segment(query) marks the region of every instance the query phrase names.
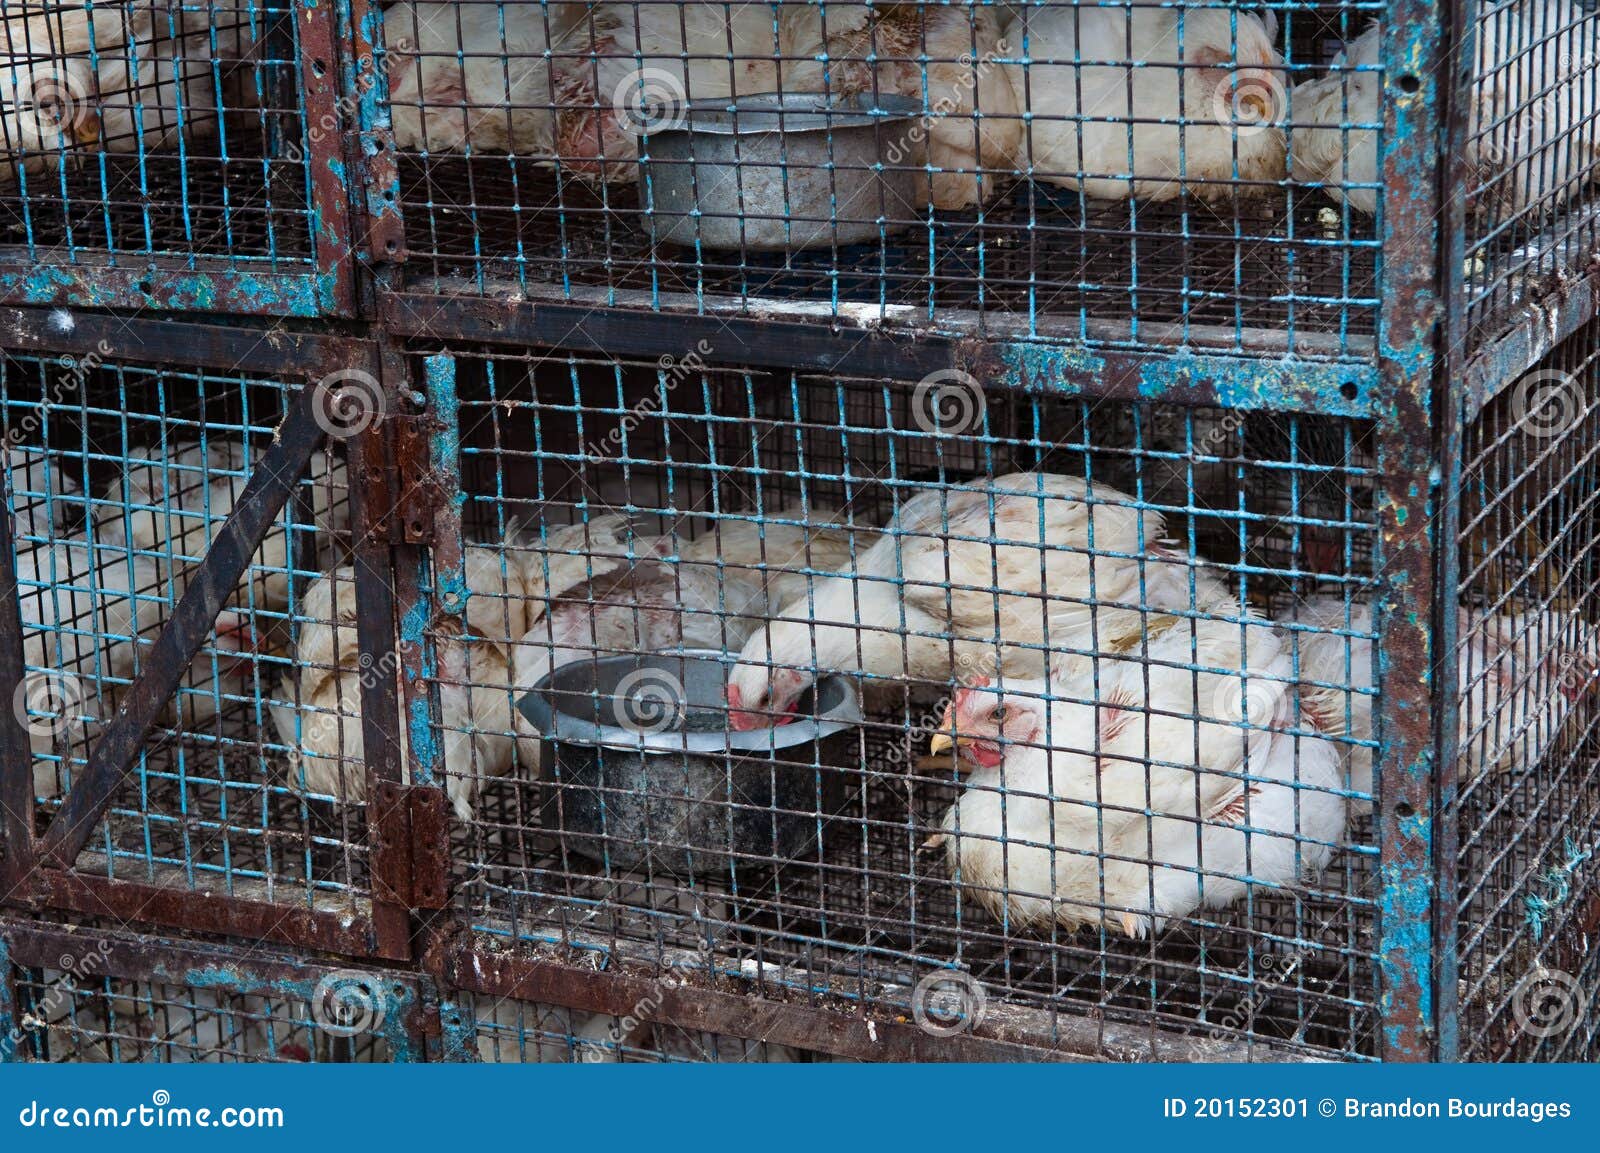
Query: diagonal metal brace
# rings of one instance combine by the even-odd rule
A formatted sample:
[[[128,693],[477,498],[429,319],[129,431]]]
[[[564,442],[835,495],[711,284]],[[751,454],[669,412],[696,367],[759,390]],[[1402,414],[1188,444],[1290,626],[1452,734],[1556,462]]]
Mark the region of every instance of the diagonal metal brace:
[[[295,396],[275,439],[255,468],[233,510],[192,575],[172,617],[154,643],[148,661],[91,752],[84,773],[76,780],[39,844],[39,865],[70,868],[110,805],[116,789],[192,660],[214,627],[214,622],[309,463],[325,433],[317,418],[318,387],[307,386]]]

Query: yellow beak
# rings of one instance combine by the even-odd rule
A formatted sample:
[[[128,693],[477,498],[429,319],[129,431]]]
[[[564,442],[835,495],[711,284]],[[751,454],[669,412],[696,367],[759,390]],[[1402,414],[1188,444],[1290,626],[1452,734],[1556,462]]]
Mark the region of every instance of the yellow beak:
[[[932,735],[930,746],[930,753],[935,754],[951,750],[955,745],[955,740],[949,732],[939,731]]]

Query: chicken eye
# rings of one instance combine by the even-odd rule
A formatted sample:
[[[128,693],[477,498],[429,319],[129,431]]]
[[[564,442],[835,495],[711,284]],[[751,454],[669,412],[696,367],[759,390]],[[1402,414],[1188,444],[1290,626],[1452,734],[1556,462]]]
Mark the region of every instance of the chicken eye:
[[[1003,725],[1007,719],[1008,711],[1007,706],[997,706],[993,711],[991,715],[994,722],[998,725]]]

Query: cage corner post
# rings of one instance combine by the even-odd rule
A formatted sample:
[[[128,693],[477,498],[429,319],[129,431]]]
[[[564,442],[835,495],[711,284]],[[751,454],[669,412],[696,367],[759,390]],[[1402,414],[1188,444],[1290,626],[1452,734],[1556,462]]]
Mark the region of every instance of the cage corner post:
[[[1380,488],[1376,496],[1379,556],[1377,686],[1383,706],[1376,755],[1374,816],[1379,852],[1377,901],[1379,1034],[1376,1053],[1387,1061],[1436,1060],[1452,1012],[1439,986],[1438,942],[1448,938],[1440,896],[1438,757],[1439,623],[1452,590],[1440,582],[1440,555],[1446,547],[1439,518],[1445,494],[1438,466],[1442,432],[1437,418],[1442,294],[1440,260],[1443,156],[1441,145],[1450,86],[1440,67],[1447,57],[1446,7],[1451,0],[1394,0],[1382,25],[1384,110],[1381,152],[1383,285],[1378,344],[1384,405],[1393,418],[1380,423],[1376,444]]]

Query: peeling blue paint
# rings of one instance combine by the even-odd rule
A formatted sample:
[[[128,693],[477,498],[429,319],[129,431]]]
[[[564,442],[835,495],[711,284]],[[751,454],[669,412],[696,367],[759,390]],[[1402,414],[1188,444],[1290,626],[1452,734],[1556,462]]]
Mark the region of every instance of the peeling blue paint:
[[[0,296],[21,304],[55,304],[94,308],[138,308],[294,317],[315,317],[334,309],[335,278],[331,273],[273,274],[233,271],[211,273],[179,272],[151,265],[142,271],[134,268],[106,269],[72,265],[30,267],[27,271],[0,271]]]
[[[1146,400],[1165,400],[1174,394],[1208,386],[1215,394],[1218,405],[1245,410],[1293,408],[1352,417],[1374,416],[1379,374],[1373,365],[1310,361],[1292,357],[1270,359],[1203,355],[1183,351],[1153,357],[1138,370],[1137,393]],[[996,347],[1006,381],[1029,391],[1074,394],[1102,390],[1108,385],[1108,360],[1083,347],[1032,342],[1014,342]]]

